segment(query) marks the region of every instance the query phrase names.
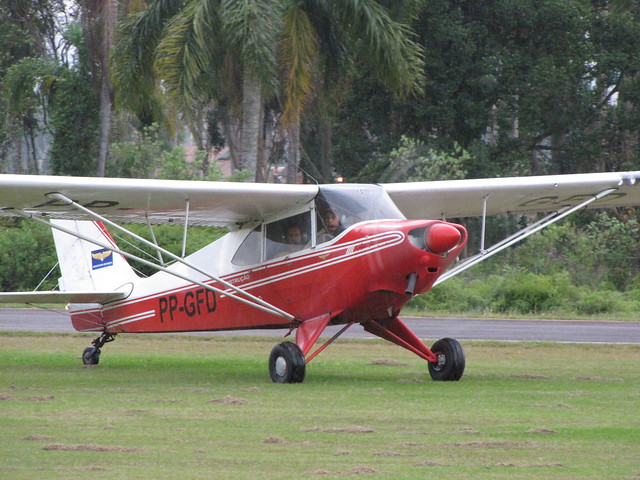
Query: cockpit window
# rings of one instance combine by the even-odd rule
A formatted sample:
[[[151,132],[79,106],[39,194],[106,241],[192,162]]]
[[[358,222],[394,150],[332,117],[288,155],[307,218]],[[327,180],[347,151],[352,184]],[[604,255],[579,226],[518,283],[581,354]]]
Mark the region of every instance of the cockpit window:
[[[310,211],[270,223],[266,225],[266,258],[268,259],[290,255],[303,249],[310,245],[311,219]]]
[[[337,236],[350,226],[356,223],[369,220],[394,219],[405,219],[383,188],[377,185],[330,185],[320,187],[320,192],[316,198],[317,226],[317,243],[323,243]]]
[[[239,266],[244,266],[253,265],[261,262],[262,258],[262,225],[258,225],[244,240],[236,252],[232,259],[232,263]]]
[[[245,239],[236,252],[232,259],[233,265],[244,266],[254,265],[263,261],[290,255],[309,247],[311,243],[311,210],[269,223],[257,226]]]
[[[326,185],[320,187],[320,191],[315,200],[316,219],[312,219],[313,209],[272,222],[259,225],[245,238],[232,259],[233,265],[244,266],[254,265],[263,261],[295,254],[298,251],[326,242],[339,235],[349,227],[361,221],[405,218],[395,205],[383,188],[377,185]],[[315,244],[312,238],[315,232]]]

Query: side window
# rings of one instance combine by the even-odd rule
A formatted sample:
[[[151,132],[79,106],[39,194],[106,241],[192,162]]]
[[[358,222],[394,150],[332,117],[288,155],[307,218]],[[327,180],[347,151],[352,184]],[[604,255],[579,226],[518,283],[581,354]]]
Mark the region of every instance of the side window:
[[[310,232],[311,232],[310,212],[306,212],[301,214],[286,218],[266,225],[266,255],[268,259],[285,256],[295,253],[309,246],[311,238]]]
[[[233,264],[241,266],[253,265],[261,262],[262,258],[262,226],[260,225],[250,233],[240,246],[232,259]]]

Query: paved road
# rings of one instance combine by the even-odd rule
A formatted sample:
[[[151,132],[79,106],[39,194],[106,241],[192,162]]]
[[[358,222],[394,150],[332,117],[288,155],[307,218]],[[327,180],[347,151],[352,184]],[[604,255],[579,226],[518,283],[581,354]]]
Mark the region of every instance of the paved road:
[[[553,320],[470,319],[466,318],[426,318],[404,317],[405,321],[418,336],[425,339],[435,339],[448,336],[460,340],[538,341],[577,343],[640,343],[640,322],[557,321]],[[74,332],[67,314],[64,310],[18,309],[0,309],[0,331]],[[200,334],[213,335],[237,335],[241,333],[279,337],[284,335],[284,330],[253,330],[242,332],[208,332]],[[344,337],[372,337],[357,324],[345,332]],[[338,331],[339,327],[329,327],[323,335],[329,336]]]

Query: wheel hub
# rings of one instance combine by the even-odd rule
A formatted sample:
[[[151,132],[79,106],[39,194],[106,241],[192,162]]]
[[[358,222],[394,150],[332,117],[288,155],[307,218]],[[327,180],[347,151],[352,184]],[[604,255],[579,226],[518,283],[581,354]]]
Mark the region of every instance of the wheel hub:
[[[275,366],[275,370],[278,376],[283,377],[287,372],[287,364],[285,359],[281,356],[280,356],[276,359]]]
[[[446,357],[444,354],[440,353],[436,355],[438,360],[434,365],[433,368],[438,371],[440,371],[446,364]]]

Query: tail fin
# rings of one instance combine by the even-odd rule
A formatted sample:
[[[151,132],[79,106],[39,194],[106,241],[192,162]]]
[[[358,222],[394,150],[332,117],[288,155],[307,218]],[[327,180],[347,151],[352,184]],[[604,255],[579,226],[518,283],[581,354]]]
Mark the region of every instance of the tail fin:
[[[120,287],[139,278],[123,256],[88,241],[92,239],[100,243],[118,247],[102,222],[66,220],[51,220],[51,223],[60,226],[77,233],[82,239],[55,229],[52,230],[62,276],[59,281],[60,291],[95,291],[100,292],[115,291]]]

